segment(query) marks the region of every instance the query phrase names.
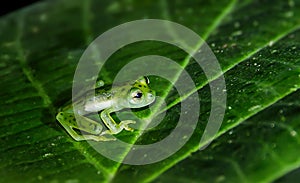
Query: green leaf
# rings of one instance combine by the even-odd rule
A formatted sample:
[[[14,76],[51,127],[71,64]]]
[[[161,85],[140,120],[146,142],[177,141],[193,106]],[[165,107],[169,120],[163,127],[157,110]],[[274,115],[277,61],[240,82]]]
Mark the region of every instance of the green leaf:
[[[296,91],[299,87],[300,82],[299,77],[300,66],[299,51],[294,47],[299,47],[300,36],[300,31],[296,31],[281,40],[271,47],[267,47],[256,54],[252,57],[225,73],[228,98],[227,109],[224,121],[220,130],[217,136],[220,136],[239,124],[245,119],[251,116],[292,92]],[[199,97],[204,100],[201,102],[202,110],[199,122],[200,124],[195,131],[196,132],[187,144],[178,152],[173,156],[160,163],[142,166],[131,167],[119,174],[126,176],[133,174],[132,176],[136,176],[139,180],[144,178],[148,179],[150,174],[156,175],[178,162],[182,157],[186,157],[206,144],[199,144],[201,135],[202,135],[209,116],[210,104],[210,100],[207,100],[210,91],[208,87],[205,87],[199,91]],[[170,131],[157,129],[143,135],[146,140],[152,137],[166,136]],[[162,128],[167,129],[173,129],[175,124],[170,124],[168,119]],[[176,106],[169,111],[177,110],[181,106]],[[277,53],[273,51],[278,49]],[[235,151],[229,151],[230,154]],[[288,50],[288,52],[284,51],[279,50]],[[175,112],[171,113],[173,116]]]
[[[232,0],[224,1],[192,1],[162,1],[155,3],[151,1],[103,1],[56,0],[42,2],[0,18],[0,64],[1,86],[0,97],[2,106],[0,111],[1,131],[0,145],[1,182],[36,182],[40,181],[53,182],[138,182],[152,181],[159,176],[159,180],[170,180],[173,176],[176,180],[197,181],[224,180],[249,181],[271,181],[300,166],[295,154],[299,143],[290,135],[297,131],[299,104],[299,94],[290,95],[286,100],[291,102],[275,102],[300,88],[300,34],[298,30],[300,26],[300,1],[239,1]],[[86,142],[75,142],[54,119],[59,107],[71,98],[72,80],[77,63],[86,48],[94,38],[113,27],[126,22],[143,18],[166,19],[177,22],[190,28],[205,39],[216,55],[225,74],[228,102],[224,121],[215,142],[202,151],[197,150],[205,145],[199,143],[210,113],[210,91],[208,85],[210,81],[219,77],[221,73],[216,74],[214,78],[206,79],[200,67],[184,52],[172,46],[156,42],[143,42],[126,46],[113,55],[100,73],[100,77],[106,82],[111,82],[121,67],[133,59],[141,56],[155,54],[170,58],[185,67],[198,87],[180,97],[166,81],[153,77],[151,83],[159,96],[163,97],[167,103],[167,111],[164,120],[155,128],[137,138],[138,131],[134,133],[124,132],[117,136],[132,143],[147,144],[158,141],[166,137],[176,125],[181,101],[189,99],[192,93],[198,92],[201,102],[201,113],[197,128],[187,144],[172,156],[158,163],[140,166],[124,165],[106,158],[97,152]],[[282,105],[284,113],[275,118],[274,111],[280,111],[276,105]],[[224,163],[230,162],[233,168],[220,169]],[[262,147],[256,151],[251,147],[257,137],[257,146]],[[244,120],[254,115],[260,111],[262,112],[242,124]],[[272,149],[274,142],[279,150],[273,153]],[[138,111],[138,116],[146,117],[144,111]],[[265,110],[271,103],[276,106]],[[273,128],[266,128],[268,124],[274,124]],[[274,171],[274,164],[281,168]],[[242,151],[243,156],[234,157]],[[126,158],[126,152],[119,157]],[[242,158],[249,156],[248,162]],[[167,169],[171,170],[160,177]],[[256,136],[247,136],[248,132]],[[247,174],[240,179],[243,172]],[[167,33],[173,31],[166,28]],[[195,174],[200,170],[202,174]],[[213,172],[217,176],[210,176]],[[264,156],[267,160],[261,161]]]
[[[300,116],[299,112],[300,106],[300,90],[299,90],[276,103],[254,116],[247,120],[235,129],[229,131],[210,145],[207,149],[195,153],[190,157],[179,163],[160,177],[158,182],[271,182],[290,171],[300,166],[299,150],[300,146],[300,140],[299,135],[300,127],[299,122]],[[295,182],[297,177],[297,171],[288,177],[282,178],[276,182]]]

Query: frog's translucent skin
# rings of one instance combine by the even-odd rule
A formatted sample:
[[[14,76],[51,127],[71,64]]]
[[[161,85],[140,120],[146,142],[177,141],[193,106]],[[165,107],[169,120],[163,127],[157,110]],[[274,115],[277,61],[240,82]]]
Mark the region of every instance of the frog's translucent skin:
[[[120,133],[124,129],[128,131],[134,130],[127,125],[134,124],[136,121],[129,120],[121,121],[118,125],[109,114],[126,108],[140,108],[148,105],[154,102],[155,98],[155,92],[148,87],[149,79],[146,77],[141,77],[136,81],[115,87],[107,91],[101,88],[104,84],[103,81],[98,81],[96,86],[102,86],[96,89],[96,93],[94,96],[94,91],[88,92],[81,97],[74,103],[76,110],[72,106],[72,104],[66,106],[57,114],[56,118],[60,123],[73,138],[78,141],[83,140],[105,141],[114,140],[116,139],[110,135]],[[88,114],[94,113],[101,111],[100,117],[108,129],[109,130],[103,131],[103,126],[99,123],[87,117]],[[74,129],[80,130],[87,133],[87,135],[78,134]],[[76,113],[76,119],[74,113]]]

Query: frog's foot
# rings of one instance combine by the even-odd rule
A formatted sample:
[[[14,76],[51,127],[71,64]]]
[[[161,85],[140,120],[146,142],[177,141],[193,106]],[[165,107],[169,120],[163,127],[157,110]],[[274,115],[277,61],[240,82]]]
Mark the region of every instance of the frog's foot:
[[[137,121],[129,120],[124,120],[126,121],[121,121],[119,125],[119,127],[128,131],[134,131],[134,129],[129,127],[128,125],[131,124],[135,124],[136,122]]]
[[[114,130],[107,130],[101,133],[100,136],[108,134],[111,135],[120,133],[123,129],[127,130],[128,131],[133,131],[134,129],[129,127],[128,125],[131,124],[135,124],[136,122],[132,120],[124,120],[126,121],[121,121],[120,124],[118,124],[116,129]]]
[[[103,127],[99,123],[88,118],[87,117],[78,115],[76,120],[78,121],[77,126],[74,127],[77,128],[79,130],[95,135],[99,135],[101,132]]]
[[[78,115],[76,119],[73,113],[61,112],[60,111],[56,117],[57,119],[60,123],[72,137],[74,139],[77,141],[88,140],[101,141],[105,141],[116,140],[112,137],[108,137],[100,136],[103,127],[99,123],[88,118],[87,117]],[[82,135],[82,133],[78,134],[78,129],[82,132],[89,133],[86,135]]]

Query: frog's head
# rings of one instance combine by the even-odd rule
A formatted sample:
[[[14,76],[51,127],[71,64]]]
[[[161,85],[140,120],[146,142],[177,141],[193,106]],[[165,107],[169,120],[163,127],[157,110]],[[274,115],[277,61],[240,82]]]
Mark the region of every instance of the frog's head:
[[[128,105],[130,105],[126,107],[133,108],[138,108],[146,106],[154,102],[155,98],[155,91],[151,90],[148,84],[149,84],[149,79],[146,77],[144,76],[140,78],[133,83],[128,95]]]

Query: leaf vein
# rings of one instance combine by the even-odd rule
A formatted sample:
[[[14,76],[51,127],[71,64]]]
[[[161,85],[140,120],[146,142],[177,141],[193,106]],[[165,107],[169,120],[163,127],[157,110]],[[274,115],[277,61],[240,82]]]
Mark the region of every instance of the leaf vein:
[[[32,85],[37,91],[40,96],[41,96],[46,107],[48,107],[51,113],[54,114],[56,110],[55,109],[50,98],[47,93],[44,89],[42,85],[33,75],[32,70],[29,66],[27,62],[25,53],[24,49],[22,45],[22,41],[24,26],[24,22],[23,18],[19,18],[18,20],[16,40],[15,39],[17,54],[19,58],[18,60],[24,74],[30,82]],[[21,17],[23,16],[18,16]]]

